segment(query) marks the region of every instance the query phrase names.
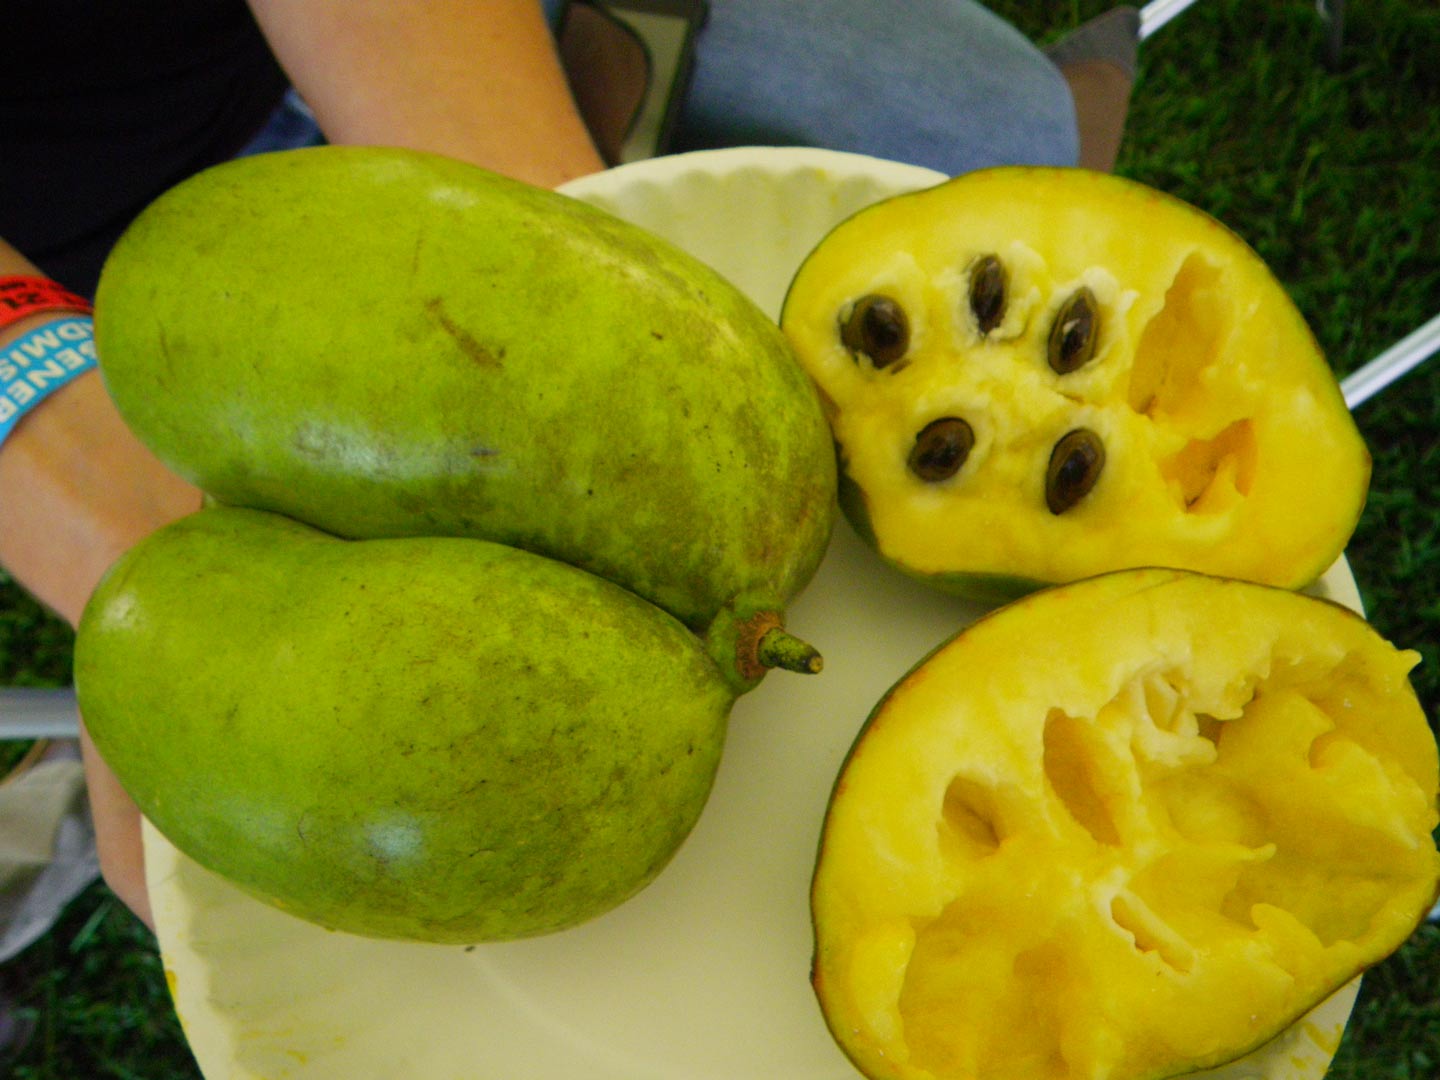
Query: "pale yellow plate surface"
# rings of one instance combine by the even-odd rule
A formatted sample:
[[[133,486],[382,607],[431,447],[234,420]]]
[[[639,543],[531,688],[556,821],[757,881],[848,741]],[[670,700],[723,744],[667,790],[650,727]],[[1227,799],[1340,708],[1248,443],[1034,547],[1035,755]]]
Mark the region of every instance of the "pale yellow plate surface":
[[[324,931],[255,902],[177,852],[150,826],[145,832],[148,874],[163,958],[186,1033],[207,1080],[855,1080],[857,1075],[827,1034],[808,982],[811,941],[807,891],[826,801],[847,749],[871,708],[908,668],[980,611],[925,589],[882,566],[843,523],[816,580],[790,612],[789,626],[824,652],[827,667],[818,677],[775,673],[737,706],[714,794],[694,834],[655,884],[618,910],[573,931],[529,941],[464,949],[377,942]],[[671,238],[730,277],[775,316],[797,265],[831,225],[875,199],[942,179],[927,170],[823,151],[743,149],[700,153],[628,165],[575,183],[567,190]],[[1215,1080],[1309,1080],[1323,1076],[1354,1002],[1357,979],[1264,1049],[1230,1066],[1195,1076]],[[1342,560],[1317,590],[1359,610],[1359,596]]]

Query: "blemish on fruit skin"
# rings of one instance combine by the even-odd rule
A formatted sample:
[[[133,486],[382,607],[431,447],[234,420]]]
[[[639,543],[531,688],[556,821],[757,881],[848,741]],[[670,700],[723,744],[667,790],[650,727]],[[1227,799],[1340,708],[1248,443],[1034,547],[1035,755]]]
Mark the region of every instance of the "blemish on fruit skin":
[[[403,816],[372,820],[363,826],[366,854],[372,859],[377,870],[388,873],[398,866],[410,863],[423,856],[427,838],[424,828],[418,822]],[[471,858],[486,851],[484,847],[471,852]]]
[[[454,321],[445,310],[443,299],[436,297],[425,302],[425,309],[457,344],[464,353],[479,366],[494,368],[503,367],[503,349],[498,355],[483,345],[467,330]]]

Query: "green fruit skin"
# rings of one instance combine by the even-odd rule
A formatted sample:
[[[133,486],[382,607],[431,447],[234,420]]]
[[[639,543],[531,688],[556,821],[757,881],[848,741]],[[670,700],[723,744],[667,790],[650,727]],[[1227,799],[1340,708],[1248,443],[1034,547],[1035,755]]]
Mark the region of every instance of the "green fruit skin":
[[[126,554],[108,573],[83,615],[74,653],[80,707],[99,750],[148,818],[177,848],[257,897],[326,927],[374,937],[452,943],[502,940],[551,932],[593,918],[634,894],[657,875],[692,829],[710,792],[734,695],[693,635],[670,616],[608,582],[551,560],[484,541],[450,538],[343,541],[266,511],[214,507],[167,526]]]
[[[772,320],[722,277],[655,235],[581,202],[443,158],[397,149],[323,147],[252,157],[218,166],[177,186],[149,207],[121,240],[104,269],[96,300],[98,348],[106,385],[126,421],[164,462],[224,503],[277,511],[346,537],[450,535],[479,537],[545,554],[617,582],[701,631],[725,608],[744,615],[782,607],[809,582],[825,550],[834,518],[834,463],[819,397]]]

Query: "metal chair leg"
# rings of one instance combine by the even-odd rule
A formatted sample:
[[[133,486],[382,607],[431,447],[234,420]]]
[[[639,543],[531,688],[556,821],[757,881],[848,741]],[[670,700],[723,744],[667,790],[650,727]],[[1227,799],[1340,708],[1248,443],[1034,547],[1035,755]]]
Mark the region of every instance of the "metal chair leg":
[[[75,738],[79,730],[79,715],[73,688],[55,689],[12,687],[0,687],[0,741],[15,741],[31,739],[52,739]]]
[[[1425,323],[1341,381],[1341,389],[1347,404],[1352,411],[1359,405],[1426,360],[1440,350],[1440,313]]]

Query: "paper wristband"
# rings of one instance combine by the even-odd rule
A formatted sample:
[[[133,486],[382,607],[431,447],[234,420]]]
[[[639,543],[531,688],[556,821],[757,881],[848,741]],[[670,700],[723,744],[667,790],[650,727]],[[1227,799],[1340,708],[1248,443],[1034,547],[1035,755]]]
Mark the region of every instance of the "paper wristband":
[[[96,352],[93,336],[93,322],[89,316],[78,316],[50,322],[0,348],[0,445],[4,442],[25,414],[47,396],[89,369],[96,367]]]
[[[67,310],[88,314],[93,310],[88,300],[50,279],[36,276],[2,276],[0,280],[0,329],[32,314],[52,311]]]

